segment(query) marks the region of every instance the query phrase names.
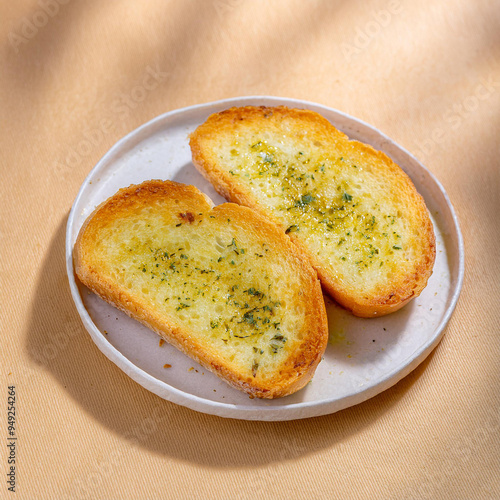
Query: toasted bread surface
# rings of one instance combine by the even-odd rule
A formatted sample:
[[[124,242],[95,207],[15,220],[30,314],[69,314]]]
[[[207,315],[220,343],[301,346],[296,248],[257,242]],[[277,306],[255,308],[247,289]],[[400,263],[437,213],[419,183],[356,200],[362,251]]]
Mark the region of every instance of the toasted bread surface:
[[[311,378],[326,347],[328,335],[324,302],[316,273],[285,235],[253,210],[230,203],[214,207],[210,200],[196,188],[169,181],[147,181],[121,190],[97,208],[82,227],[74,248],[75,271],[78,279],[102,298],[154,330],[166,340],[235,387],[257,397],[270,398],[285,396],[303,387]]]
[[[395,311],[420,294],[430,277],[435,257],[435,239],[431,220],[424,202],[408,176],[386,155],[363,143],[351,140],[317,113],[307,110],[247,106],[242,108],[234,108],[212,115],[190,135],[190,143],[194,164],[203,175],[211,181],[219,193],[234,202],[251,207],[282,228],[308,258],[317,271],[324,288],[335,300],[358,316],[371,317]]]

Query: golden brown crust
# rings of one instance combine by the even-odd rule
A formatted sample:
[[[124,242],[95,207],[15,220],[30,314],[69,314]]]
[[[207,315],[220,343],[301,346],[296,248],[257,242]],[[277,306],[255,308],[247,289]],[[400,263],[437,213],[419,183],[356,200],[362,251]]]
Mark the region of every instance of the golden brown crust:
[[[237,138],[245,134],[245,127],[265,131],[267,127],[280,127],[283,122],[283,133],[287,133],[291,128],[294,136],[306,135],[308,131],[317,139],[317,143],[324,143],[329,148],[339,148],[343,151],[353,149],[360,155],[365,155],[376,161],[375,167],[387,181],[389,188],[384,196],[391,196],[391,189],[407,199],[407,206],[412,208],[413,226],[418,228],[418,237],[424,250],[410,273],[398,276],[392,282],[380,286],[378,294],[365,296],[362,290],[355,290],[344,285],[336,276],[333,268],[314,253],[306,241],[296,234],[289,235],[292,240],[309,260],[318,273],[324,290],[340,304],[356,315],[362,317],[381,316],[398,310],[419,294],[424,289],[431,274],[435,258],[435,240],[433,228],[424,201],[409,178],[388,156],[368,145],[350,139],[319,114],[308,110],[292,109],[281,106],[272,108],[247,106],[229,109],[211,116],[190,135],[190,143],[194,165],[214,186],[217,191],[228,200],[250,207],[278,225],[282,230],[286,229],[273,211],[265,207],[259,198],[253,194],[245,183],[231,175],[221,165],[218,157],[212,149],[211,142],[217,143],[218,138],[227,134]],[[300,123],[300,127],[293,128],[292,122]]]
[[[152,329],[167,341],[233,386],[253,396],[261,398],[275,398],[290,394],[301,388],[310,380],[326,346],[328,336],[325,307],[316,273],[284,235],[262,217],[248,208],[229,203],[218,206],[212,209],[212,205],[202,193],[195,188],[169,181],[155,181],[123,189],[99,206],[87,220],[81,230],[74,247],[75,272],[80,281],[106,301]],[[125,217],[140,205],[150,203],[154,199],[161,199],[165,206],[166,218],[173,211],[188,223],[196,223],[202,213],[211,215],[215,224],[230,218],[233,226],[250,233],[253,238],[260,238],[272,245],[277,252],[283,253],[296,266],[294,271],[301,279],[306,315],[300,334],[304,339],[295,351],[291,353],[277,372],[264,379],[254,379],[234,369],[214,347],[196,337],[182,321],[152,308],[145,298],[128,290],[94,262],[95,247],[101,228],[111,221]]]

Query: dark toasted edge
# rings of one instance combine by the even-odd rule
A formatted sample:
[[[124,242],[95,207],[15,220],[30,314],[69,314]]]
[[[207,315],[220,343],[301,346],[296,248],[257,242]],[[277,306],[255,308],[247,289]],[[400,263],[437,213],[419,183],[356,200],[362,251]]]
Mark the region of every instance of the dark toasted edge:
[[[335,301],[358,317],[378,317],[394,312],[406,305],[411,299],[417,297],[426,286],[431,275],[436,255],[434,230],[423,198],[418,192],[408,175],[384,153],[375,149],[370,145],[349,139],[346,135],[337,129],[325,118],[318,113],[304,109],[296,109],[285,107],[245,106],[247,107],[235,107],[212,115],[190,135],[190,143],[193,164],[197,169],[214,187],[220,195],[231,201],[252,208],[283,231],[286,229],[281,222],[275,218],[272,212],[262,207],[259,201],[244,186],[233,179],[215,163],[210,162],[203,153],[200,143],[204,134],[217,133],[217,126],[222,123],[226,124],[228,120],[234,123],[255,117],[260,118],[278,114],[285,116],[295,116],[323,127],[330,136],[356,143],[368,153],[376,155],[387,167],[391,174],[403,180],[410,190],[422,216],[422,236],[427,244],[428,253],[423,255],[413,274],[408,276],[388,293],[365,300],[353,297],[347,288],[338,283],[298,237],[292,234],[287,235],[310,262],[317,272],[323,288]]]
[[[154,331],[171,344],[234,387],[243,391],[253,397],[270,399],[285,396],[297,391],[309,382],[326,348],[328,337],[326,312],[320,285],[316,273],[285,235],[263,217],[251,209],[230,203],[217,206],[212,209],[204,194],[196,188],[171,181],[160,181],[154,180],[124,188],[97,207],[87,219],[81,229],[75,244],[73,252],[75,275],[82,283],[104,300]],[[257,380],[248,379],[224,365],[222,361],[207,354],[201,346],[186,335],[187,330],[176,324],[175,318],[167,318],[150,310],[146,305],[124,288],[109,282],[98,275],[87,262],[83,240],[86,231],[101,219],[107,217],[109,211],[122,210],[133,201],[133,197],[142,195],[169,196],[172,189],[179,195],[199,196],[200,202],[205,205],[205,211],[214,210],[230,210],[233,217],[249,220],[272,241],[276,241],[277,247],[291,254],[297,263],[297,272],[303,276],[305,289],[309,290],[306,319],[303,329],[304,336],[301,348],[288,357],[280,371],[280,378],[275,380],[267,380],[259,384]]]

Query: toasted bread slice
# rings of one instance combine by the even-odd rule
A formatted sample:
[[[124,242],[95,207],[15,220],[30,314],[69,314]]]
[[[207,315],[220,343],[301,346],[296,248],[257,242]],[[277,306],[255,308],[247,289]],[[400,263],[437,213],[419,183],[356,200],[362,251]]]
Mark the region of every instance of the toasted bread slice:
[[[432,223],[422,197],[417,192],[409,177],[387,156],[368,145],[351,140],[316,112],[280,107],[250,107],[233,108],[211,116],[190,135],[190,143],[194,165],[214,185],[218,192],[230,200],[255,209],[281,227],[308,258],[317,271],[324,288],[335,300],[357,316],[370,317],[395,311],[420,294],[431,275],[435,256],[435,241]]]
[[[80,281],[102,298],[154,330],[166,340],[235,387],[259,398],[276,398],[295,392],[310,380],[326,347],[328,335],[325,308],[320,284],[315,271],[285,235],[253,210],[229,203],[213,207],[211,200],[194,187],[168,181],[147,181],[121,190],[97,208],[82,227],[74,248],[75,271]]]

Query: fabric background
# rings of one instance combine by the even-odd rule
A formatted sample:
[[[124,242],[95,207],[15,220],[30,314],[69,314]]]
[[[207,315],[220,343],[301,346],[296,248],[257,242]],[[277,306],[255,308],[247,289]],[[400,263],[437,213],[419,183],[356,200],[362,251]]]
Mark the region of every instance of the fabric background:
[[[173,1],[23,0],[0,5],[1,341],[3,391],[1,436],[7,436],[7,385],[17,386],[17,494],[6,491],[7,449],[2,445],[0,498],[61,499],[223,498],[500,499],[500,325],[499,304],[500,8],[499,0],[390,0],[342,1],[257,0]],[[272,95],[303,99],[334,107],[374,125],[418,157],[444,185],[457,212],[465,240],[466,264],[463,292],[441,343],[421,366],[391,389],[360,405],[329,416],[283,423],[244,422],[205,415],[163,401],[131,380],[100,353],[81,324],[70,295],[64,261],[65,223],[79,187],[96,162],[122,136],[159,114],[189,105],[244,95]],[[157,75],[147,92],[137,90],[148,73]]]

